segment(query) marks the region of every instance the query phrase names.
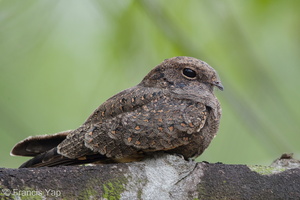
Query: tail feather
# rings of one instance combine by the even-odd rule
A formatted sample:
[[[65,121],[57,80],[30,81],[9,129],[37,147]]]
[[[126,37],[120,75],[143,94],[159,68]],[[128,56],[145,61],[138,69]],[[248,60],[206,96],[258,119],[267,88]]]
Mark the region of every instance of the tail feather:
[[[46,135],[32,136],[27,138],[16,144],[13,148],[11,152],[11,155],[24,156],[36,156],[40,154],[48,151],[55,147],[59,144],[64,140],[65,140],[67,136],[72,130],[68,130],[51,135]]]
[[[12,150],[10,155],[27,156],[34,157],[23,164],[18,168],[23,168],[46,167],[52,167],[66,165],[78,165],[97,162],[98,163],[113,163],[114,161],[101,154],[97,154],[92,151],[88,149],[84,152],[85,156],[73,159],[64,156],[58,153],[57,147],[62,141],[66,139],[67,135],[73,131],[71,130],[62,132],[51,135],[43,135],[26,138],[26,139],[16,144]]]
[[[41,154],[40,154],[24,163],[18,168],[26,168],[47,167],[63,166],[70,165],[79,165],[89,163],[95,163],[95,162],[104,164],[105,163],[113,163],[114,161],[101,154],[94,154],[74,159],[71,159],[61,155],[57,153],[57,149],[56,147],[54,148]]]

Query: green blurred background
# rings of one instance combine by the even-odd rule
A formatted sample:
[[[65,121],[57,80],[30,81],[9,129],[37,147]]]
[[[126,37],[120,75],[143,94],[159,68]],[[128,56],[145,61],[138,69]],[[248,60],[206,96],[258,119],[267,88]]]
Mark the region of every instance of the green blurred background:
[[[217,70],[225,87],[225,91],[215,91],[223,107],[223,115],[218,135],[198,161],[221,162],[231,164],[255,164],[268,165],[284,152],[293,152],[296,158],[300,158],[299,136],[300,121],[299,91],[300,59],[300,1],[258,0],[247,1],[235,0],[192,0],[188,1],[174,0],[146,0],[142,1],[126,0],[111,1],[89,0],[46,0],[42,1],[34,0],[19,1],[13,0],[0,0],[0,125],[1,167],[17,167],[28,158],[11,157],[9,153],[14,144],[31,135],[49,134],[78,127],[98,105],[117,92],[135,85],[155,66],[167,58],[184,55],[198,58],[204,60]]]

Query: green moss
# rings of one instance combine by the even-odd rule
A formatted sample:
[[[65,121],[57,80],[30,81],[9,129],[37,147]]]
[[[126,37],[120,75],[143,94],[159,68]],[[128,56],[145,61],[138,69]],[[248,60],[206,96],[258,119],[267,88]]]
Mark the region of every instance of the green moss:
[[[124,180],[113,180],[104,184],[103,187],[103,198],[105,198],[109,200],[116,200],[120,199],[121,195],[121,194],[125,189],[124,184],[126,183],[126,179],[122,179]]]
[[[43,196],[20,196],[21,200],[42,200],[43,198]],[[20,198],[16,198],[14,199],[18,199]]]
[[[138,199],[142,199],[142,190],[140,188],[137,193],[137,197]]]
[[[262,166],[248,166],[250,170],[258,173],[259,174],[264,175],[268,175],[276,173],[278,173],[282,172],[286,170],[287,169],[282,167],[278,167]]]
[[[92,197],[94,197],[99,193],[95,190],[90,188],[92,188],[93,187],[88,187],[84,189],[83,192],[82,192],[79,194],[80,198],[85,199],[92,199],[90,198],[95,199]]]

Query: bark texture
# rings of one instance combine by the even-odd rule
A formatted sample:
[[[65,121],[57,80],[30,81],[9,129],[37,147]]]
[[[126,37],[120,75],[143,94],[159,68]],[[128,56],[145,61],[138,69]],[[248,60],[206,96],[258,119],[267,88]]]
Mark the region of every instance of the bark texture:
[[[111,199],[109,200],[122,199],[164,200],[173,199],[177,200],[194,199],[236,199],[300,199],[300,168],[290,169],[282,167],[270,167],[238,165],[199,163],[192,161],[187,161],[178,156],[162,154],[145,160],[141,162],[129,163],[110,164],[93,166],[72,166],[48,168],[14,169],[0,168],[0,199]]]

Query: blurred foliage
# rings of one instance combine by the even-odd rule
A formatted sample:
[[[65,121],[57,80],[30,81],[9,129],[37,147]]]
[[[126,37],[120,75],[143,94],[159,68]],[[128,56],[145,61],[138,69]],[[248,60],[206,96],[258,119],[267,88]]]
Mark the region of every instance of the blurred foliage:
[[[28,158],[14,158],[9,156],[9,152],[15,143],[31,135],[48,134],[78,127],[94,109],[112,95],[136,84],[155,66],[164,59],[183,55],[196,57],[207,62],[218,71],[225,88],[225,92],[215,91],[222,104],[223,112],[219,133],[205,153],[196,160],[201,161],[247,164],[269,164],[283,152],[294,152],[299,159],[300,121],[299,91],[300,57],[300,1],[258,0],[249,1],[229,0],[192,0],[188,1],[170,0],[163,1],[155,0],[124,0],[112,1],[88,0],[84,1],[48,0],[7,1],[1,0],[0,5],[0,86],[1,96],[0,101],[1,167],[17,167]]]

